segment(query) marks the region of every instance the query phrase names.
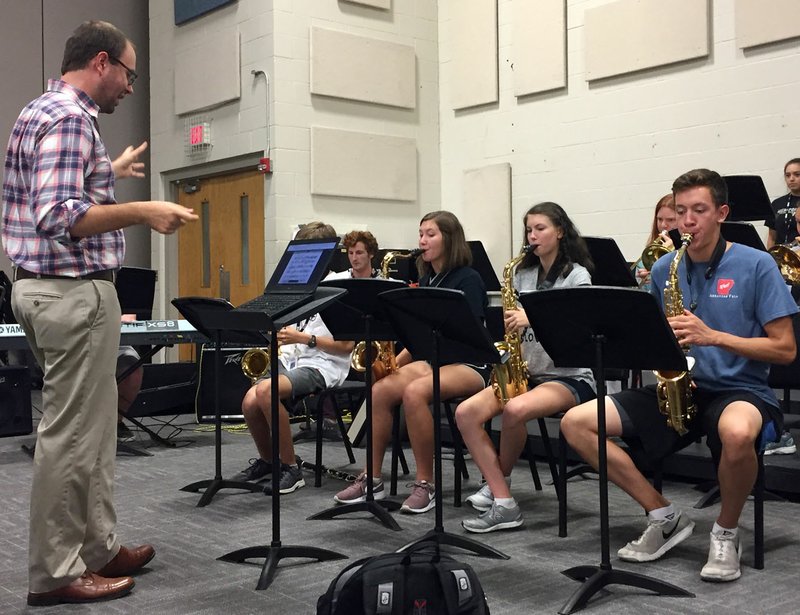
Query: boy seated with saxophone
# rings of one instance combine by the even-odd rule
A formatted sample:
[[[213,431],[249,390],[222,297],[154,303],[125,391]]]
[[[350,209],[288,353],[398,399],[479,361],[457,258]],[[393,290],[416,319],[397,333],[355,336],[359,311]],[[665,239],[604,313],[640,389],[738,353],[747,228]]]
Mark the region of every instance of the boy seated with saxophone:
[[[777,401],[767,382],[770,363],[786,364],[793,360],[796,350],[791,318],[798,310],[770,255],[740,244],[727,243],[721,236],[721,225],[729,213],[726,182],[714,171],[699,168],[679,176],[672,185],[681,235],[692,235],[680,249],[659,259],[652,268],[653,293],[665,308],[668,321],[678,341],[694,361],[691,390],[696,414],[685,422],[685,435],[672,428],[660,411],[654,387],[623,391],[605,399],[607,437],[637,438],[647,456],[656,461],[705,435],[717,469],[722,506],[711,531],[708,559],[700,574],[702,580],[722,582],[739,579],[741,548],[737,527],[740,514],[757,478],[757,452],[780,432],[782,419]],[[695,523],[652,487],[624,450],[611,440],[607,441],[608,477],[644,508],[649,522],[642,536],[617,551],[620,559],[636,562],[656,560],[691,535]],[[571,446],[596,469],[598,464],[597,406],[594,402],[572,408],[561,421],[561,428]],[[673,260],[682,256],[682,262],[673,267]]]
[[[279,410],[279,454],[281,462],[279,488],[281,494],[290,493],[305,485],[301,469],[296,459],[289,420],[289,415],[284,405],[285,400],[312,394],[342,384],[348,375],[353,342],[335,340],[318,313],[293,326],[281,328],[277,335],[280,346],[280,360],[278,382],[280,403]],[[271,379],[268,375],[261,378],[246,392],[242,404],[242,411],[260,457],[252,460],[250,466],[231,478],[238,481],[261,481],[272,475],[271,416]],[[337,238],[336,232],[331,226],[320,222],[312,222],[302,226],[294,239]],[[268,482],[264,490],[265,495],[272,495],[272,483]]]
[[[524,447],[528,435],[526,425],[529,420],[554,414],[595,397],[594,382],[591,370],[583,368],[556,368],[551,359],[534,336],[524,311],[516,303],[516,292],[525,293],[544,289],[590,285],[592,264],[586,244],[565,211],[555,203],[545,202],[534,206],[524,216],[524,248],[520,255],[507,264],[503,273],[503,304],[506,333],[504,342],[510,355],[509,360],[494,369],[507,370],[508,374],[493,375],[491,385],[459,404],[455,415],[461,435],[486,481],[480,490],[466,499],[480,514],[475,518],[463,521],[462,525],[467,531],[481,533],[518,527],[523,523],[521,511],[510,491],[510,474]],[[502,425],[499,454],[496,450],[483,425],[502,412]],[[530,377],[533,387],[528,391]],[[509,386],[499,386],[506,380]]]

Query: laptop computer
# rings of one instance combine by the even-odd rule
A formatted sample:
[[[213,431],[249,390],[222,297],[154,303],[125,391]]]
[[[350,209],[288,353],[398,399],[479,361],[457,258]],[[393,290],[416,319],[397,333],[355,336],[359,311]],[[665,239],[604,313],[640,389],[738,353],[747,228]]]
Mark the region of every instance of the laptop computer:
[[[288,245],[265,289],[263,294],[235,308],[235,311],[260,312],[266,313],[273,320],[310,302],[319,283],[328,274],[330,262],[339,243],[339,238],[292,240]]]

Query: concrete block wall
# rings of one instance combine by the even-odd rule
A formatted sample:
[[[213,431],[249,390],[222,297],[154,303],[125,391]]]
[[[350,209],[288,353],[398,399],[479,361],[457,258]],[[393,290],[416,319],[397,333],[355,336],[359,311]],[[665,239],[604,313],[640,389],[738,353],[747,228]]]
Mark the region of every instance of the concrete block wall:
[[[393,0],[388,10],[333,0],[243,0],[179,27],[174,26],[172,0],[151,0],[151,28],[152,80],[157,84],[151,99],[153,193],[168,198],[170,189],[163,176],[186,175],[195,166],[207,171],[231,158],[263,155],[267,145],[264,80],[252,78],[251,70],[262,70],[270,75],[270,139],[273,174],[265,176],[267,268],[269,272],[297,224],[316,219],[326,220],[342,234],[354,228],[367,228],[375,234],[381,244],[393,247],[415,247],[420,214],[440,206],[439,170],[437,5],[433,0]],[[419,189],[415,201],[409,202],[310,195],[310,137],[312,125],[410,138],[417,140]],[[405,109],[310,94],[310,28],[321,27],[413,46],[416,54],[416,108]],[[183,153],[184,119],[174,114],[173,70],[175,53],[202,44],[211,31],[234,28],[241,36],[241,99],[201,113],[211,118],[214,146],[207,156],[190,158]],[[154,242],[154,259],[168,269],[169,240]],[[202,74],[204,87],[214,88],[214,74]]]
[[[451,45],[452,38],[448,30],[456,0],[439,1],[441,171],[442,203],[457,212],[461,206],[464,170],[495,163],[510,162],[512,169],[513,238],[521,235],[521,216],[533,203],[552,199],[565,207],[584,234],[614,236],[628,260],[640,255],[657,199],[669,190],[673,179],[686,170],[704,165],[725,174],[761,174],[772,199],[786,192],[781,173],[785,161],[800,154],[799,76],[794,68],[800,58],[799,38],[744,51],[737,46],[733,2],[710,2],[710,54],[704,58],[588,83],[585,74],[583,18],[586,9],[606,4],[607,0],[567,0],[567,88],[516,99],[513,88],[512,2],[522,0],[498,0],[499,103],[458,111],[449,108]],[[653,29],[657,23],[627,25]]]
[[[375,234],[380,244],[389,247],[415,247],[420,214],[438,207],[440,195],[439,174],[437,6],[433,1],[393,0],[388,11],[345,2],[309,0],[274,0],[275,45],[274,66],[276,87],[274,108],[276,126],[273,146],[276,211],[275,229],[279,240],[288,238],[287,232],[299,222],[322,219],[334,225],[341,234],[355,228],[366,228]],[[417,140],[418,192],[414,202],[315,195],[310,194],[310,151],[312,126],[410,138]],[[416,108],[408,109],[310,94],[310,33],[313,26],[411,46],[416,51]]]

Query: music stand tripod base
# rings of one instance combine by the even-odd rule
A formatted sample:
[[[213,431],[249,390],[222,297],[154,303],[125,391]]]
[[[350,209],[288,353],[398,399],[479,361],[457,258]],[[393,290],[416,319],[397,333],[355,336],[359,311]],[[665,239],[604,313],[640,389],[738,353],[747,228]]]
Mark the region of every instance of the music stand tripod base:
[[[566,576],[583,583],[580,587],[561,608],[558,613],[562,615],[567,615],[583,608],[588,602],[591,597],[608,585],[617,584],[630,586],[649,590],[658,595],[688,597],[695,597],[694,594],[674,585],[641,574],[597,566],[586,565],[574,567],[561,572]]]
[[[316,561],[329,561],[347,559],[345,555],[329,550],[316,547],[304,546],[281,545],[279,541],[276,545],[248,547],[234,551],[219,557],[218,560],[233,563],[243,563],[251,559],[265,559],[257,585],[256,590],[266,590],[272,582],[280,560],[290,558],[301,558],[312,559]]]
[[[346,514],[358,512],[367,512],[373,515],[386,527],[395,531],[401,531],[402,529],[389,512],[399,510],[401,506],[398,502],[387,500],[374,500],[335,506],[324,510],[307,517],[307,520],[330,520]]]
[[[195,507],[203,507],[209,504],[212,500],[215,494],[222,489],[239,489],[255,493],[263,492],[264,487],[254,483],[214,478],[194,482],[179,489],[182,491],[195,493],[204,492]]]

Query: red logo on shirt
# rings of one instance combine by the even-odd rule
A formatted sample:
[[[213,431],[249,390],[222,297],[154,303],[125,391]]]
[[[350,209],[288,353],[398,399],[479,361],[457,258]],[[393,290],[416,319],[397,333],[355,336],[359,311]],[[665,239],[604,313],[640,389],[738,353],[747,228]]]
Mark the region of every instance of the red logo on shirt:
[[[727,296],[733,288],[734,284],[734,279],[719,279],[717,282],[717,295]]]

